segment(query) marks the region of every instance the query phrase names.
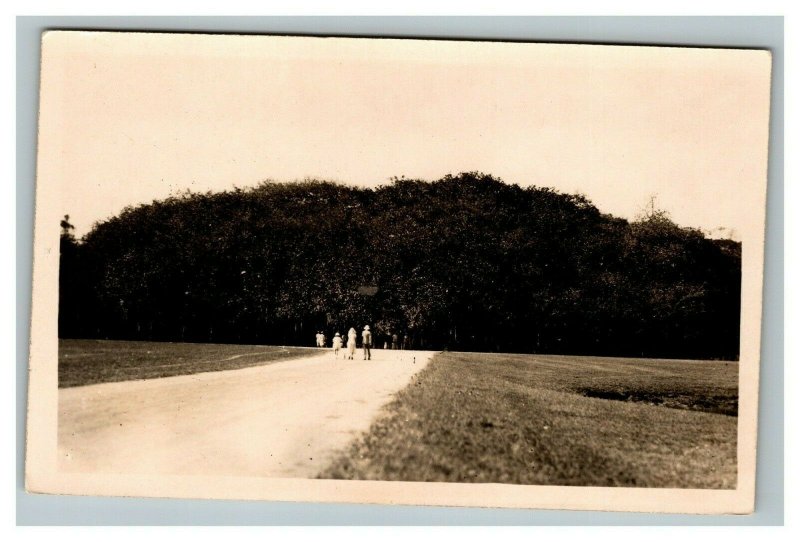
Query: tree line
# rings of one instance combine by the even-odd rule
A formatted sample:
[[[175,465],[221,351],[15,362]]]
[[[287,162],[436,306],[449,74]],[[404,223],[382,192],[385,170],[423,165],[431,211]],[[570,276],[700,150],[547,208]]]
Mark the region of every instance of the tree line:
[[[317,330],[333,333],[369,323],[377,339],[396,333],[407,337],[413,348],[661,357],[738,359],[741,267],[741,244],[732,241],[707,239],[699,230],[677,226],[665,213],[653,210],[633,222],[602,213],[583,196],[508,183],[473,171],[430,182],[400,178],[373,190],[314,180],[291,183],[264,183],[254,188],[212,193],[186,193],[124,210],[118,215],[94,226],[81,240],[73,236],[67,216],[62,222],[60,282],[59,336],[143,340],[312,345]]]

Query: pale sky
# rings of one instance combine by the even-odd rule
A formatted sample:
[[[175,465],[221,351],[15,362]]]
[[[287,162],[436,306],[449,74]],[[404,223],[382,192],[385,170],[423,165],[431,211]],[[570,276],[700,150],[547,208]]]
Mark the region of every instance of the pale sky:
[[[48,34],[44,40],[40,145],[60,183],[60,216],[69,213],[80,237],[93,223],[119,213],[125,206],[161,199],[179,190],[207,191],[252,186],[265,179],[283,181],[314,177],[367,186],[385,184],[392,175],[434,180],[448,173],[479,170],[521,185],[549,186],[568,193],[582,192],[603,212],[633,219],[653,195],[678,224],[706,229],[725,228],[739,232],[751,226],[748,216],[762,214],[766,175],[770,57],[762,51],[363,39],[260,37],[61,32]]]

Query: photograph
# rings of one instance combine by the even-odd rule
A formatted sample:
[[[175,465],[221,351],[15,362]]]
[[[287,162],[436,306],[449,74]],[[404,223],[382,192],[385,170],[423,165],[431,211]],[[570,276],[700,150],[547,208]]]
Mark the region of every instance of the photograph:
[[[750,513],[754,505],[757,411],[772,56],[768,50],[751,49],[450,40],[52,30],[42,34],[26,468],[27,491],[57,494],[705,513]]]

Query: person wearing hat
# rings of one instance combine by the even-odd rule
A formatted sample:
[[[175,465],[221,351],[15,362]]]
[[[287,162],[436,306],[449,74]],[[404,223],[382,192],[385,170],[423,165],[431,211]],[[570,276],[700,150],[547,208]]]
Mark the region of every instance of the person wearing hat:
[[[371,358],[372,335],[370,331],[370,327],[366,324],[362,333],[363,348],[364,354],[364,360],[370,360]]]
[[[339,332],[336,332],[334,337],[332,341],[333,350],[336,358],[338,359],[338,355],[340,350],[342,346],[342,337],[341,337]]]

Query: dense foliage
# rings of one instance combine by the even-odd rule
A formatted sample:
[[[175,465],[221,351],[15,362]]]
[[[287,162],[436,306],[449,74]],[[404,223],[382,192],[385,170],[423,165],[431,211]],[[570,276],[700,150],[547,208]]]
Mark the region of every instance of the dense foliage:
[[[371,324],[379,348],[387,334],[407,335],[414,347],[470,350],[736,359],[738,355],[741,263],[740,243],[706,239],[700,231],[676,226],[663,213],[653,212],[633,223],[601,213],[586,198],[537,187],[523,188],[474,172],[430,182],[400,179],[378,189],[361,189],[317,180],[286,184],[264,183],[252,189],[202,194],[186,194],[130,209],[96,226],[78,242],[62,222],[61,289],[59,331],[61,337],[312,345],[318,329],[331,333]]]

